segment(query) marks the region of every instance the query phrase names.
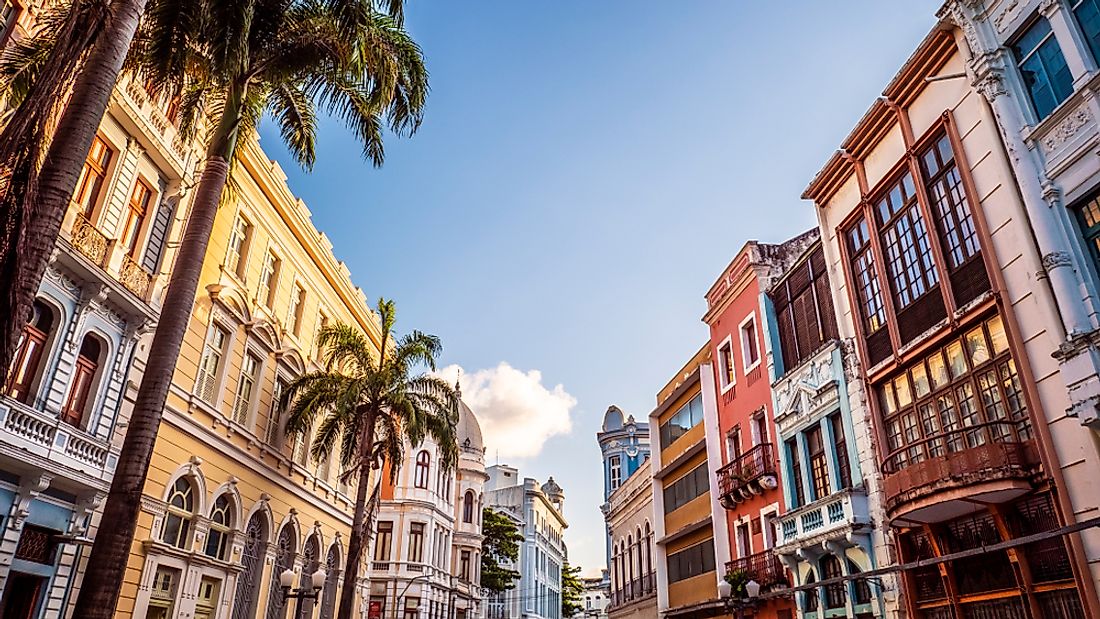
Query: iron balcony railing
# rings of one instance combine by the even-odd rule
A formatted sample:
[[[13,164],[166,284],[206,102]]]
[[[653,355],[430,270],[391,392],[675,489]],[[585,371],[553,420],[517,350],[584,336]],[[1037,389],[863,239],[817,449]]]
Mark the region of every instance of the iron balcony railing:
[[[777,469],[776,452],[772,443],[761,443],[743,454],[717,471],[722,502],[727,508],[752,496],[777,487]]]
[[[634,601],[650,597],[656,594],[656,572],[650,572],[640,577],[623,583],[621,588],[613,589],[611,596],[611,607],[614,607],[630,603]]]
[[[726,574],[744,572],[746,579],[755,581],[760,585],[762,592],[790,586],[790,582],[785,568],[775,552],[765,551],[730,561],[726,563]]]

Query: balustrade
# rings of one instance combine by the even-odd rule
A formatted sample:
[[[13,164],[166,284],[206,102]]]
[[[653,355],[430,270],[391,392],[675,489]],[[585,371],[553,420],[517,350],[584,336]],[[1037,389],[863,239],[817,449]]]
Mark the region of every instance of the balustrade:
[[[854,489],[846,489],[828,496],[820,500],[789,512],[778,518],[778,525],[781,535],[780,545],[784,545],[816,536],[829,535],[842,536],[849,526],[870,521],[866,497],[862,490]]]
[[[741,571],[745,572],[747,578],[756,581],[761,587],[762,592],[781,587],[786,587],[790,585],[786,570],[776,553],[770,551],[766,551],[737,559],[726,563],[726,573]]]
[[[106,477],[106,468],[114,465],[109,462],[110,450],[106,440],[90,435],[58,418],[34,409],[9,398],[3,398],[0,402],[0,433],[5,435],[1,442],[17,446],[47,459],[76,469],[93,468],[96,475]]]
[[[129,290],[142,299],[146,299],[152,284],[153,275],[129,256],[130,255],[124,255],[122,261],[119,274],[119,281]]]
[[[106,236],[100,231],[87,219],[83,215],[78,215],[73,225],[70,240],[73,246],[98,266],[105,267],[109,246],[109,242]]]

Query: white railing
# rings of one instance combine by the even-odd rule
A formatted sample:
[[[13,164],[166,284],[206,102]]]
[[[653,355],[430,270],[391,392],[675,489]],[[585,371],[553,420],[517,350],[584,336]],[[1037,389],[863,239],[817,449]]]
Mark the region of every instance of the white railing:
[[[853,525],[870,523],[865,491],[850,489],[835,493],[798,509],[789,512],[779,517],[777,521],[781,536],[780,545],[790,544],[836,532],[843,534]]]
[[[0,442],[22,449],[58,465],[77,470],[104,481],[109,480],[117,462],[117,456],[111,452],[108,441],[88,434],[78,428],[65,423],[58,418],[32,408],[4,396],[0,402]]]

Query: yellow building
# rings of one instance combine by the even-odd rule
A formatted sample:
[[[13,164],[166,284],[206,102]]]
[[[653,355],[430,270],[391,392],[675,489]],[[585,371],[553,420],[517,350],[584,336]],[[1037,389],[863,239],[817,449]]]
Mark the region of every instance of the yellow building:
[[[724,576],[723,567],[729,559],[729,544],[724,512],[718,501],[720,493],[714,472],[720,462],[717,410],[709,344],[698,351],[693,357],[658,394],[658,405],[649,415],[650,428],[658,428],[658,446],[651,461],[653,482],[652,493],[656,542],[658,611],[664,616],[714,616],[723,611],[716,601],[717,584]]]
[[[351,283],[347,268],[333,257],[331,243],[313,227],[307,207],[290,193],[279,165],[268,160],[254,138],[245,143],[233,174],[234,194],[218,214],[203,268],[197,298],[158,435],[117,615],[140,618],[282,618],[288,616],[276,578],[289,567],[306,579],[321,566],[329,573],[318,603],[303,602],[300,617],[332,617],[338,601],[355,492],[339,483],[336,463],[310,463],[307,440],[285,441],[273,404],[292,377],[316,368],[315,332],[333,320],[360,326],[376,344],[380,333],[362,292]],[[143,365],[138,363],[130,388],[139,383]]]

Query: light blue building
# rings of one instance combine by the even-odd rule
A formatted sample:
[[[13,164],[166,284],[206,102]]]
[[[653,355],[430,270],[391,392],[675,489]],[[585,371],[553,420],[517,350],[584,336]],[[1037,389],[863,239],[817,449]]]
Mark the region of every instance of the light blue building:
[[[601,431],[596,436],[601,449],[603,461],[604,499],[601,509],[606,519],[608,515],[610,495],[616,490],[637,470],[650,458],[650,439],[648,422],[637,422],[632,415],[626,416],[617,406],[613,405],[606,410]],[[611,549],[610,529],[608,531],[605,547],[607,564],[610,565]]]
[[[766,333],[770,343],[768,356],[786,511],[776,519],[777,538],[774,549],[794,577],[795,586],[875,569],[887,546],[880,527],[873,526],[881,512],[866,411],[859,382],[852,379],[856,361],[849,346],[838,332],[829,275],[821,245],[814,234],[801,252],[791,254],[765,284],[762,301]],[[834,617],[865,619],[885,616],[884,585],[896,592],[889,578],[867,581],[860,579],[801,593],[796,597],[798,616],[803,619]]]

